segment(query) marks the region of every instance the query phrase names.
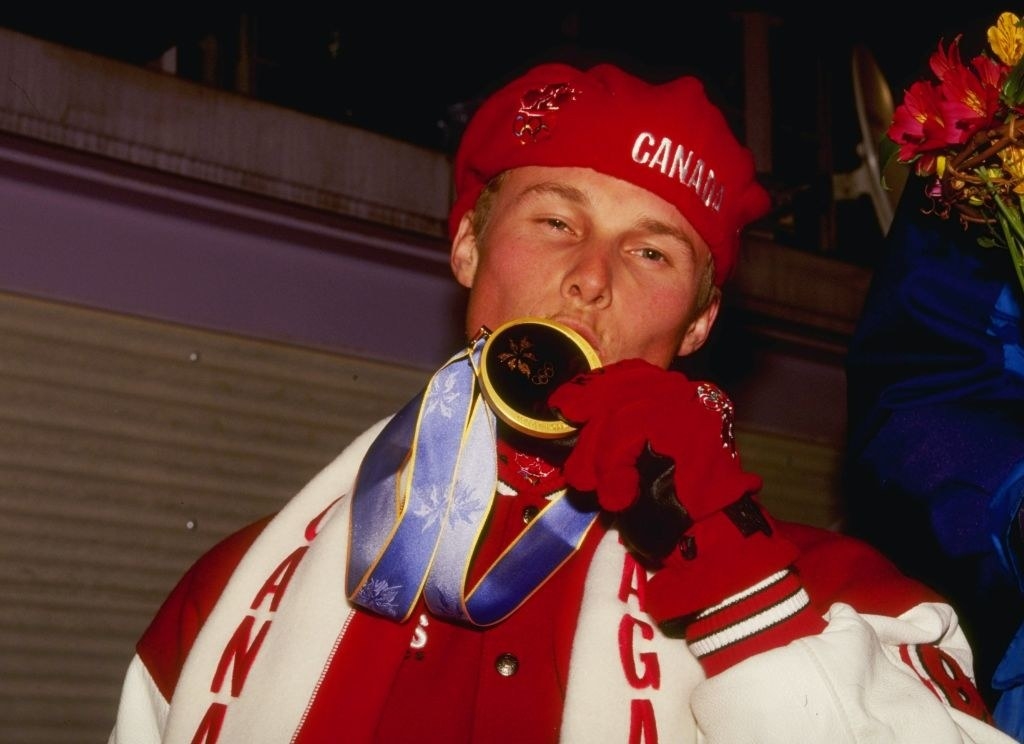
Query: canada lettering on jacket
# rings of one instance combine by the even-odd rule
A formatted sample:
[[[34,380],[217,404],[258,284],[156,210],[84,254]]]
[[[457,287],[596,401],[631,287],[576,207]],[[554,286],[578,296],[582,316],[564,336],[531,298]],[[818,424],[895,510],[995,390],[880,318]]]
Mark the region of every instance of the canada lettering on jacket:
[[[273,569],[257,592],[250,606],[253,613],[261,611],[272,619],[257,620],[256,614],[245,614],[224,648],[211,682],[210,692],[214,694],[220,693],[230,673],[229,693],[232,698],[240,697],[250,670],[271,627],[272,620],[298,566],[308,551],[310,542],[318,535],[325,517],[337,502],[334,502],[307,525],[304,534],[308,544],[299,546]],[[192,744],[216,744],[219,740],[228,708],[224,702],[214,701],[209,705],[192,738]]]
[[[621,666],[625,679],[632,688],[638,690],[660,688],[660,667],[657,652],[639,650],[645,647],[644,642],[654,639],[654,629],[651,624],[632,614],[629,604],[630,597],[635,598],[639,612],[646,612],[646,594],[647,572],[630,553],[625,553],[618,591],[618,598],[625,608],[619,622],[618,641]],[[656,717],[652,701],[642,696],[630,700],[628,744],[658,744],[658,731]]]
[[[674,143],[669,137],[656,138],[651,132],[643,132],[635,139],[632,150],[632,159],[637,163],[658,171],[665,176],[693,190],[704,204],[716,212],[720,211],[725,195],[725,187],[717,181],[714,170],[707,166],[704,160],[696,156],[693,150],[688,150],[681,144]]]

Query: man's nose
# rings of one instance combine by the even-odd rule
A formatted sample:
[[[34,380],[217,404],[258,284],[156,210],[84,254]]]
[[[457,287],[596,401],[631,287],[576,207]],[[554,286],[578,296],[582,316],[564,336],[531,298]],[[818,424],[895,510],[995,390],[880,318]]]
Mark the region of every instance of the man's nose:
[[[605,306],[611,301],[611,285],[613,273],[613,262],[612,247],[605,242],[595,240],[579,246],[563,279],[562,291],[565,296],[587,305]]]

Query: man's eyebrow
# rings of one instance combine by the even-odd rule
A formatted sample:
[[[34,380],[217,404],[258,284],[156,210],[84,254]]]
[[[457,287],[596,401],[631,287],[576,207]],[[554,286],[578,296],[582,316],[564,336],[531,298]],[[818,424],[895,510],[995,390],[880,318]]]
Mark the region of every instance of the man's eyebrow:
[[[553,194],[573,203],[583,205],[589,203],[589,198],[583,190],[567,184],[549,181],[532,184],[519,193],[516,200],[521,202],[535,195]]]
[[[517,195],[516,202],[522,202],[536,195],[552,194],[575,204],[586,205],[590,203],[590,199],[583,190],[568,184],[551,181],[544,181],[530,185]],[[635,228],[639,231],[653,235],[664,235],[676,240],[691,250],[694,248],[694,240],[680,229],[660,220],[650,217],[643,217],[637,221]]]
[[[664,222],[653,218],[641,218],[637,223],[637,230],[654,235],[664,235],[675,239],[691,249],[694,247],[694,241],[680,229]]]

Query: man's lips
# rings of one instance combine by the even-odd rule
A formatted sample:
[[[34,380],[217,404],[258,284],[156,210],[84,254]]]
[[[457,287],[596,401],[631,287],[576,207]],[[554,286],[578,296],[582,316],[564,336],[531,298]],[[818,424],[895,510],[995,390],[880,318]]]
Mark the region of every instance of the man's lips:
[[[549,318],[567,327],[579,334],[594,350],[600,356],[600,348],[597,334],[592,330],[590,326],[574,318],[564,316],[556,315]]]

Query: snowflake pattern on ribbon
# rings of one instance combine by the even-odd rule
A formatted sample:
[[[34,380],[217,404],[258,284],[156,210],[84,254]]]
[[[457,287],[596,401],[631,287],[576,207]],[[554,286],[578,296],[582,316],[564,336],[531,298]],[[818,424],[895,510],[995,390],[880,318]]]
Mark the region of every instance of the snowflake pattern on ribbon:
[[[483,509],[484,505],[471,486],[464,484],[457,484],[453,491],[451,507],[447,509],[449,526],[455,527],[459,523],[473,524],[475,515]],[[445,514],[447,505],[444,501],[442,491],[436,485],[432,485],[429,494],[423,499],[413,511],[414,515],[423,519],[422,531],[425,532]]]
[[[484,507],[482,500],[476,495],[476,490],[470,485],[459,482],[455,484],[448,521],[450,526],[455,527],[460,522],[470,525],[475,523],[475,517]]]
[[[446,375],[443,380],[435,378],[432,384],[429,394],[426,399],[426,404],[423,415],[429,415],[436,411],[446,418],[452,418],[455,411],[455,404],[463,394],[456,387],[458,381],[456,375]]]
[[[390,585],[387,580],[374,578],[369,581],[359,589],[357,602],[363,606],[373,609],[383,615],[394,616],[397,609],[396,598],[401,585]]]
[[[441,610],[444,616],[452,618],[467,619],[467,616],[459,602],[453,597],[447,596],[444,592],[432,587],[428,587],[431,600],[431,605],[437,609]]]
[[[419,502],[413,512],[414,515],[424,520],[422,531],[425,532],[436,522],[443,516],[445,506],[441,492],[437,485],[431,485],[429,493]]]

